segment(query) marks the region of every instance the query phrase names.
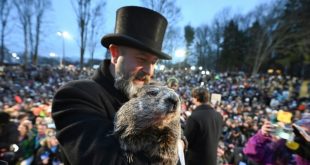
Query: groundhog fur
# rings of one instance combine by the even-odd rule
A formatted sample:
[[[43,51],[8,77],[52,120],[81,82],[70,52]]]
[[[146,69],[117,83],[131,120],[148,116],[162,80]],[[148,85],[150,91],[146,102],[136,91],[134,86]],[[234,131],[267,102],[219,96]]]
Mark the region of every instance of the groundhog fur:
[[[145,85],[144,87],[140,88],[136,94],[127,102],[122,106],[116,114],[115,119],[114,135],[118,138],[122,149],[126,154],[128,162],[133,164],[133,155],[136,153],[142,153],[152,162],[149,164],[173,165],[177,164],[178,160],[177,142],[181,135],[180,118],[180,101],[178,95],[171,89],[165,86],[157,85]]]

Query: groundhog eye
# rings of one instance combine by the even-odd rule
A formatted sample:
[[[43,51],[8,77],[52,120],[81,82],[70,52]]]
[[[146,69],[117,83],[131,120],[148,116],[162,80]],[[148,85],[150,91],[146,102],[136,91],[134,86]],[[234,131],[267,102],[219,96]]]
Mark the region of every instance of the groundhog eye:
[[[156,90],[152,90],[154,91],[148,91],[148,95],[153,96],[158,96],[156,95],[160,92]]]

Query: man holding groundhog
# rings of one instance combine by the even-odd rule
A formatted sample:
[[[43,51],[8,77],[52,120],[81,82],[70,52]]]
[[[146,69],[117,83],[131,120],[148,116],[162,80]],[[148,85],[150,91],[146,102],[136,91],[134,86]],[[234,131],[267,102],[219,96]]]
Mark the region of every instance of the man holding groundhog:
[[[162,44],[167,24],[167,20],[160,14],[152,10],[140,7],[132,6],[126,6],[117,10],[115,29],[114,33],[103,36],[101,44],[108,49],[111,55],[111,60],[104,60],[101,66],[97,71],[91,80],[80,80],[70,82],[59,89],[54,97],[52,108],[52,116],[55,122],[57,131],[57,136],[67,164],[93,164],[97,165],[102,164],[125,164],[128,162],[123,151],[121,151],[119,143],[116,138],[112,135],[114,126],[114,117],[119,108],[129,99],[130,94],[149,82],[154,73],[154,69],[156,62],[160,59],[170,60],[172,58],[161,51]],[[138,163],[136,164],[148,164],[148,159],[141,153],[136,153],[134,156]]]

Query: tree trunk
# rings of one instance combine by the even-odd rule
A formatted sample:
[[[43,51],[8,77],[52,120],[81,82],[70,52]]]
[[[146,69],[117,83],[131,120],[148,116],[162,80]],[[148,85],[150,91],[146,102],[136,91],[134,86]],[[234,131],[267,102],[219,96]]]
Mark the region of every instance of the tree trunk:
[[[0,52],[1,56],[0,57],[0,65],[3,64],[5,55],[4,52],[5,54],[4,49],[4,35],[5,25],[3,25],[1,31],[1,46],[0,50],[1,48]]]

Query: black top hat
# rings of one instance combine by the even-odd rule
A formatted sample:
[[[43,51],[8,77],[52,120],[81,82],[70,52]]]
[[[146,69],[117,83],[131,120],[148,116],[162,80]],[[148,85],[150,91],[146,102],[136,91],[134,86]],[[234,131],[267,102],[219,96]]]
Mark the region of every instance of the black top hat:
[[[105,47],[108,48],[110,44],[115,44],[132,47],[146,51],[155,54],[158,58],[162,59],[166,59],[170,60],[172,57],[162,52],[161,53],[162,44],[165,32],[167,25],[167,21],[164,16],[152,10],[146,8],[134,6],[128,6],[117,9],[117,11],[115,28],[114,33],[105,35],[101,40],[101,44]]]

